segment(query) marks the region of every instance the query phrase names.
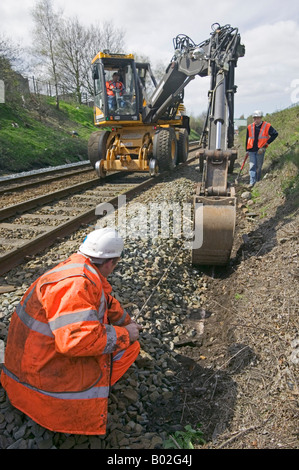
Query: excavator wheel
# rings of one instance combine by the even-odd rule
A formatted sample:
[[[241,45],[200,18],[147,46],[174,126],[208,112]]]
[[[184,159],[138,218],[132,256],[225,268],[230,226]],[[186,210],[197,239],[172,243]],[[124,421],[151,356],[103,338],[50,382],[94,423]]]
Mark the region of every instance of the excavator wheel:
[[[155,135],[153,141],[153,156],[157,159],[160,171],[164,171],[173,169],[176,160],[177,150],[177,143],[174,129],[171,128],[167,129],[162,129],[158,131]]]
[[[106,158],[106,148],[107,142],[110,132],[111,131],[97,131],[92,133],[89,139],[88,144],[88,157],[92,166],[96,169],[96,164],[97,162]]]
[[[180,129],[179,131],[179,135],[177,141],[177,152],[176,165],[180,163],[185,163],[188,157],[189,148],[189,144],[188,131],[185,129]]]
[[[192,250],[192,264],[197,265],[226,266],[229,261],[234,238],[236,215],[236,197],[206,197],[194,196],[194,226],[195,240],[202,240],[202,245],[197,244]]]

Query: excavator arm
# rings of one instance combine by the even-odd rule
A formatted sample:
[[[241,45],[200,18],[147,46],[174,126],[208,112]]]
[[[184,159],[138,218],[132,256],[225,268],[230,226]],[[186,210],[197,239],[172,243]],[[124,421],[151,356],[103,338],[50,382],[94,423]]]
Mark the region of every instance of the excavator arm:
[[[201,246],[192,248],[192,263],[196,265],[226,265],[230,257],[234,236],[236,212],[236,201],[234,188],[228,184],[228,172],[232,172],[237,153],[233,148],[234,142],[234,95],[237,89],[235,82],[235,69],[239,57],[245,56],[245,48],[241,43],[240,36],[237,29],[229,25],[221,26],[216,22],[212,27],[211,37],[197,45],[186,35],[178,35],[174,40],[174,55],[164,75],[143,111],[143,122],[152,123],[163,120],[167,121],[176,113],[183,98],[183,92],[188,83],[197,76],[203,77],[210,76],[210,87],[208,95],[208,107],[204,129],[201,139],[201,149],[198,153],[199,161],[199,166],[202,172],[202,182],[197,185],[194,201],[194,233],[202,230],[202,238],[203,242]]]
[[[245,52],[245,48],[240,42],[240,37],[238,30],[228,25],[221,27],[217,22],[212,27],[211,38],[197,45],[187,36],[180,34],[174,40],[174,55],[163,77],[153,93],[143,111],[143,122],[148,123],[154,123],[161,119],[169,119],[169,113],[173,111],[174,104],[178,109],[178,106],[183,100],[183,90],[197,75],[201,77],[211,76],[211,82],[209,94],[209,104],[211,105],[213,101],[217,103],[217,112],[223,112],[225,96],[218,94],[216,101],[213,95],[217,90],[220,81],[226,78],[225,93],[228,105],[230,116],[230,123],[233,130],[233,96],[236,91],[236,87],[234,83],[234,68],[236,67],[238,58],[243,56]],[[216,78],[220,72],[221,78]],[[230,134],[233,134],[230,129]]]

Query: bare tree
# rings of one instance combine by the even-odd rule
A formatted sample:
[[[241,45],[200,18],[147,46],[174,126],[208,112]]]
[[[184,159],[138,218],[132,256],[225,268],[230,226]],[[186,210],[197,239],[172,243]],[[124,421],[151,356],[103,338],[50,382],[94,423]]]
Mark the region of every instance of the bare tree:
[[[20,71],[21,64],[22,50],[19,44],[16,44],[2,33],[0,33],[0,57],[5,59],[9,61],[10,64],[13,69]]]
[[[32,11],[35,27],[34,31],[35,43],[35,50],[41,58],[46,59],[47,71],[47,77],[53,81],[55,87],[57,108],[59,108],[59,96],[58,91],[59,85],[70,93],[74,93],[79,103],[82,101],[82,92],[85,91],[89,95],[93,95],[93,85],[91,75],[91,63],[94,56],[101,50],[107,49],[111,52],[122,52],[124,45],[124,31],[120,29],[115,28],[111,22],[104,22],[102,26],[92,25],[87,28],[80,24],[78,18],[63,18],[61,14],[53,10],[52,0],[38,0]]]
[[[111,53],[124,53],[125,49],[125,31],[114,26],[112,22],[106,22],[101,25],[91,25],[88,29],[88,33],[89,41],[85,58],[85,77],[84,88],[89,95],[93,95],[94,91],[93,86],[93,81],[91,75],[91,63],[93,58],[101,51],[107,50]]]
[[[125,35],[124,30],[114,27],[112,22],[105,21],[100,31],[99,38],[99,43],[101,47],[101,50],[108,50],[112,53],[124,53],[124,39]],[[94,38],[97,39],[97,37]]]
[[[36,52],[44,59],[45,59],[48,70],[49,77],[53,80],[55,88],[56,104],[57,109],[59,109],[59,85],[57,47],[59,36],[58,34],[60,21],[60,14],[54,11],[52,3],[52,0],[39,0],[32,10],[32,14],[35,25],[34,32],[34,43]]]
[[[112,23],[106,22],[101,26],[92,25],[87,28],[80,24],[77,17],[66,19],[60,23],[59,30],[59,41],[58,50],[59,72],[64,88],[71,92],[75,93],[78,102],[81,103],[82,99],[82,92],[86,92],[89,96],[93,94],[93,85],[91,75],[91,64],[94,57],[99,51],[108,50],[115,53],[119,53],[123,51],[124,43],[124,32],[114,27]]]
[[[70,92],[74,92],[79,103],[82,101],[82,89],[84,88],[86,77],[86,67],[88,52],[90,45],[90,35],[87,29],[80,24],[77,18],[65,19],[60,25],[59,32],[58,54],[59,64],[59,72],[64,88]]]

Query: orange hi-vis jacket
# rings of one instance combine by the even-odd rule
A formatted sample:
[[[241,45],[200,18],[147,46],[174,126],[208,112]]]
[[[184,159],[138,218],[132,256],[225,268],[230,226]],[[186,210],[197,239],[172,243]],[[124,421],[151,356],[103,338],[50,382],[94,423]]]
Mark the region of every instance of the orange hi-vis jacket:
[[[13,314],[10,324],[1,381],[13,406],[21,410],[39,424],[53,431],[80,434],[106,434],[108,398],[113,354],[121,355],[130,346],[129,333],[124,327],[131,321],[130,317],[115,298],[110,295],[112,289],[109,283],[87,257],[78,252],[37,279],[27,291]]]
[[[271,126],[271,124],[264,121],[261,126],[261,128],[259,132],[258,141],[258,148],[261,148],[265,146],[270,136],[269,134],[269,130]],[[248,135],[247,146],[247,150],[249,150],[253,148],[255,136],[255,125],[253,122],[252,124],[248,126]]]
[[[106,82],[107,95],[111,96],[115,96],[115,89],[119,89],[120,91],[120,95],[121,97],[123,90],[124,92],[124,85],[119,81],[116,82],[112,80]]]

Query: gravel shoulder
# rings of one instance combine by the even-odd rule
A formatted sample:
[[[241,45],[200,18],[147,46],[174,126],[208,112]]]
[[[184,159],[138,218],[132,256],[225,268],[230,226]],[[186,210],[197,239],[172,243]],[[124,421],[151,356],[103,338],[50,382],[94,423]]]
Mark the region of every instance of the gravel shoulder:
[[[284,197],[280,189],[280,175],[274,173],[256,186],[257,195],[251,203],[242,197],[245,190],[242,184],[238,187],[237,227],[231,261],[227,268],[192,268],[190,254],[182,248],[182,240],[159,236],[153,239],[145,236],[132,237],[133,229],[128,233],[124,259],[110,280],[116,297],[135,314],[141,310],[139,321],[143,324],[140,357],[121,380],[111,389],[108,431],[106,437],[67,435],[46,430],[10,405],[4,390],[0,386],[0,448],[52,448],[151,449],[162,448],[167,437],[189,424],[195,429],[199,422],[206,443],[196,448],[215,449],[219,448],[234,449],[278,448],[293,449],[298,447],[298,375],[299,353],[298,316],[298,203],[290,198]],[[0,340],[5,341],[11,313],[26,289],[39,275],[75,251],[89,228],[84,228],[46,252],[0,278],[0,285],[12,286],[11,291],[0,294]],[[199,180],[193,165],[147,191],[129,204],[128,219],[136,227],[136,213],[151,202],[188,202],[193,193],[194,183]]]

